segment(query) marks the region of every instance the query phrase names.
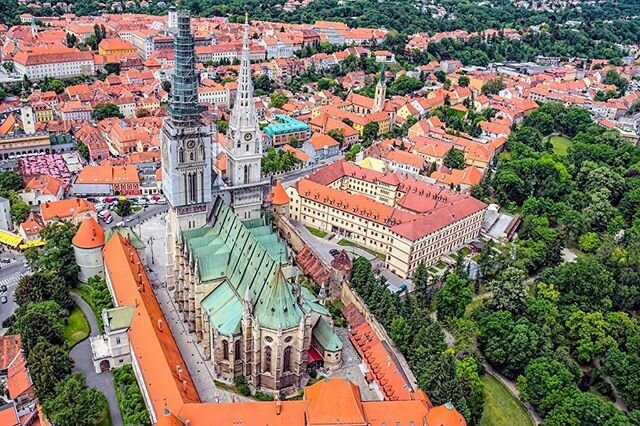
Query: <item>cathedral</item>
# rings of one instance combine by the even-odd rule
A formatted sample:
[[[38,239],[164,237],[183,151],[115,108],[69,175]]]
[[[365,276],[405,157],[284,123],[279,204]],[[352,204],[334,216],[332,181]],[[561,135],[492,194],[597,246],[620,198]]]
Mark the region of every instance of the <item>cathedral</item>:
[[[221,185],[212,166],[212,129],[202,124],[197,97],[198,80],[195,71],[194,43],[188,13],[178,12],[174,20],[177,28],[174,37],[175,63],[170,102],[162,133],[163,190],[170,206],[167,222],[167,283],[186,322],[214,367],[219,380],[232,383],[237,376],[244,376],[253,389],[275,393],[292,394],[298,390],[310,364],[333,368],[341,365],[342,343],[334,331],[331,316],[323,300],[301,285],[288,259],[287,248],[261,214],[269,182],[261,173],[262,146],[253,96],[249,50],[248,22],[245,22],[241,63],[236,100],[232,111],[224,150],[227,155],[227,175]]]

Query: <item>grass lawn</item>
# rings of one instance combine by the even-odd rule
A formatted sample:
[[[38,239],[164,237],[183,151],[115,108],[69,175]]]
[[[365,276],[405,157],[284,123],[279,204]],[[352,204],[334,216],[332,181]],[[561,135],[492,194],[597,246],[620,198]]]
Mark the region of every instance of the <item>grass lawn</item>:
[[[515,398],[508,391],[496,378],[489,374],[481,375],[481,380],[484,385],[485,404],[483,414],[479,424],[481,426],[533,426],[533,422],[524,406]]]
[[[78,343],[88,337],[90,328],[87,320],[80,308],[75,305],[67,319],[63,332],[63,334],[67,348],[70,349]]]
[[[343,246],[351,247],[355,247],[363,250],[383,260],[385,260],[385,255],[381,253],[375,251],[371,249],[345,239],[341,239],[337,244]]]
[[[559,155],[566,156],[568,148],[573,144],[572,140],[566,137],[558,135],[553,135],[549,137],[550,142],[552,143],[554,152]]]
[[[317,237],[322,238],[326,236],[327,234],[327,232],[308,226],[305,225],[305,228],[312,234]]]
[[[91,293],[91,287],[87,284],[81,284],[75,288],[71,290],[71,292],[80,296],[91,308],[98,323],[100,330],[103,331],[102,316],[100,311],[99,313],[93,302],[93,299]]]
[[[459,251],[459,252],[462,256],[466,256],[471,253],[471,249],[467,247],[462,247]]]

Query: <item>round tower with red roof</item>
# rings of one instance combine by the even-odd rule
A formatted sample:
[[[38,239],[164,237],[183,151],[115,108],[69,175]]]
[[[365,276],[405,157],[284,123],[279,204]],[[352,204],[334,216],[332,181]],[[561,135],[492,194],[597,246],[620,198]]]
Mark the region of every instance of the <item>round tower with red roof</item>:
[[[77,232],[72,240],[72,244],[76,261],[80,268],[78,275],[78,279],[82,282],[87,282],[89,278],[98,275],[104,277],[104,271],[102,253],[105,242],[104,230],[95,219],[91,218],[83,220]]]

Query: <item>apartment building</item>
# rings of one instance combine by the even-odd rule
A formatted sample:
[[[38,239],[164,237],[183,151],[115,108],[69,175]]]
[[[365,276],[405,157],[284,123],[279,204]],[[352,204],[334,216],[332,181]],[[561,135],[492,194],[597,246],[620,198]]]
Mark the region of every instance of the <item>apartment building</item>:
[[[384,255],[386,267],[403,278],[409,278],[422,261],[428,266],[435,264],[441,256],[458,248],[479,236],[486,205],[477,199],[419,180],[399,174],[378,172],[362,168],[342,160],[321,169],[287,189],[290,200],[289,213],[290,217],[306,225],[341,236]]]
[[[47,48],[35,48],[30,51],[20,51],[14,57],[14,68],[15,72],[32,80],[38,80],[45,77],[58,78],[70,78],[85,75],[94,75],[95,69],[93,55],[91,52],[63,47],[55,48],[49,47]]]

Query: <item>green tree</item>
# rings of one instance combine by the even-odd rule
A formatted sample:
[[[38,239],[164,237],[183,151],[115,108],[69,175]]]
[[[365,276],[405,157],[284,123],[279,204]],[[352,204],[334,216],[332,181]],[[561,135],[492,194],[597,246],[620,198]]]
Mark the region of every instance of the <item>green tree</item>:
[[[11,216],[16,226],[21,223],[25,221],[29,214],[31,210],[27,204],[22,201],[16,201],[12,203],[10,209]]]
[[[600,245],[600,239],[598,234],[594,232],[590,232],[579,238],[579,244],[582,250],[588,253],[592,253],[596,251],[596,250]]]
[[[520,143],[536,151],[543,151],[545,148],[545,144],[543,144],[543,137],[539,130],[535,128],[526,126],[521,126],[515,131],[510,134],[508,140],[508,144]]]
[[[526,366],[524,374],[518,378],[517,384],[523,400],[531,403],[538,413],[544,416],[561,403],[568,394],[574,391],[577,379],[564,364],[554,359],[542,357],[533,360]]]
[[[124,217],[131,215],[133,211],[132,212],[131,202],[128,200],[118,200],[115,210],[114,210],[119,216]]]
[[[481,381],[479,375],[479,365],[474,357],[469,356],[456,361],[456,377],[471,415],[471,420],[468,424],[478,424],[483,413],[485,399],[484,396],[484,386]]]
[[[443,83],[445,82],[447,77],[445,72],[441,70],[439,70],[434,73],[435,78],[436,77],[437,82]]]
[[[90,154],[87,145],[80,141],[77,141],[76,146],[76,148],[78,152],[86,162],[90,160]]]
[[[415,92],[423,87],[423,83],[421,80],[408,76],[405,74],[397,77],[389,87],[388,90],[389,94],[393,96],[395,95],[402,96]]]
[[[503,79],[501,77],[497,77],[487,81],[482,87],[481,90],[482,94],[488,95],[491,94],[498,94],[505,87]]]
[[[282,93],[273,93],[270,98],[270,101],[271,107],[276,108],[280,108],[289,101],[288,97]]]
[[[56,302],[52,301],[32,303],[20,308],[16,311],[16,319],[13,326],[15,330],[21,337],[22,346],[28,357],[31,349],[41,340],[52,344],[59,345],[63,343],[62,331],[63,327],[60,321],[60,316],[61,308]]]
[[[377,138],[379,133],[379,123],[375,122],[369,122],[364,126],[363,133],[363,139],[365,144],[371,144],[371,142]]]
[[[26,306],[31,303],[43,302],[51,300],[56,302],[62,309],[71,310],[74,305],[69,293],[69,286],[62,278],[54,273],[46,271],[36,271],[34,274],[22,276],[19,281],[14,293],[17,303],[21,306]]]
[[[112,103],[98,103],[94,108],[91,114],[92,118],[97,121],[100,121],[107,118],[115,117],[120,118],[125,118],[119,110],[118,106]]]
[[[361,151],[361,145],[357,143],[353,145],[352,145],[349,150],[345,155],[345,160],[353,162],[356,158],[357,154]]]
[[[165,92],[170,93],[171,91],[171,81],[167,80],[163,80],[161,84],[161,87]]]
[[[7,171],[0,173],[0,193],[6,193],[9,191],[19,191],[24,188],[24,184],[23,179],[21,175],[13,171]]]
[[[391,326],[389,331],[390,335],[396,346],[402,353],[406,353],[409,349],[413,337],[411,328],[407,322],[404,317],[395,317],[391,323]]]
[[[580,132],[586,130],[589,126],[593,124],[593,121],[590,114],[587,110],[577,107],[573,107],[567,109],[565,114],[562,115],[559,123],[560,131],[571,138],[575,137]]]
[[[560,292],[560,305],[571,306],[584,312],[601,311],[611,310],[613,293],[615,288],[615,282],[613,277],[603,264],[594,257],[590,256],[581,256],[574,262],[568,262],[546,271],[541,276],[542,281],[555,287]]]
[[[544,426],[565,426],[569,425],[584,426],[630,426],[631,424],[625,414],[618,410],[612,403],[604,401],[594,394],[574,389],[568,396],[563,399],[561,403],[552,410],[545,419]]]
[[[150,425],[150,420],[149,415],[143,398],[137,383],[132,367],[130,365],[126,365],[113,371],[113,377],[120,408],[123,418],[125,425]]]
[[[452,147],[445,155],[443,162],[445,166],[451,169],[465,169],[465,157],[463,152],[458,150]]]
[[[472,294],[469,288],[469,281],[455,273],[448,276],[444,285],[441,289],[437,291],[435,296],[438,318],[443,321],[448,321],[453,319],[462,317],[468,304],[472,301]]]
[[[493,300],[492,304],[498,309],[506,310],[515,313],[522,312],[525,308],[528,295],[528,286],[525,281],[527,276],[522,270],[512,267],[508,267],[500,273],[498,277],[490,283],[490,287],[493,294]]]
[[[120,63],[118,62],[114,62],[116,63],[108,63],[104,65],[104,69],[107,73],[108,74],[119,74],[121,69]]]
[[[419,304],[422,308],[426,308],[431,304],[433,297],[433,290],[431,286],[431,280],[427,269],[423,262],[420,262],[418,266],[417,266],[411,279],[414,286],[414,294]]]
[[[79,268],[76,262],[71,242],[77,230],[77,226],[71,222],[54,222],[45,226],[40,233],[41,238],[46,242],[44,247],[40,249],[31,249],[26,252],[26,256],[30,266],[34,272],[41,271],[45,271],[53,273],[63,278],[68,285],[72,286],[76,283],[77,275]]]
[[[605,354],[608,349],[616,346],[616,342],[607,332],[607,322],[604,316],[601,312],[593,312],[587,313],[579,310],[572,313],[567,320],[566,324],[568,331],[568,335],[572,342],[572,346],[574,350],[577,360],[582,363],[591,363],[596,358]]]
[[[458,78],[458,85],[461,87],[468,87],[470,83],[470,79],[468,76],[464,75]]]
[[[217,124],[218,130],[218,132],[222,134],[226,134],[228,129],[228,121],[224,120],[219,120]]]
[[[72,361],[65,349],[58,345],[54,345],[45,341],[41,341],[32,348],[27,361],[29,369],[29,374],[35,386],[38,397],[42,400],[46,400],[55,396],[55,387],[64,378],[71,373]]]
[[[48,418],[52,423],[62,425],[92,426],[98,423],[107,404],[106,399],[103,394],[92,388],[87,387],[84,377],[78,373],[73,373],[56,385],[54,397],[44,401],[43,405],[43,409]]]

